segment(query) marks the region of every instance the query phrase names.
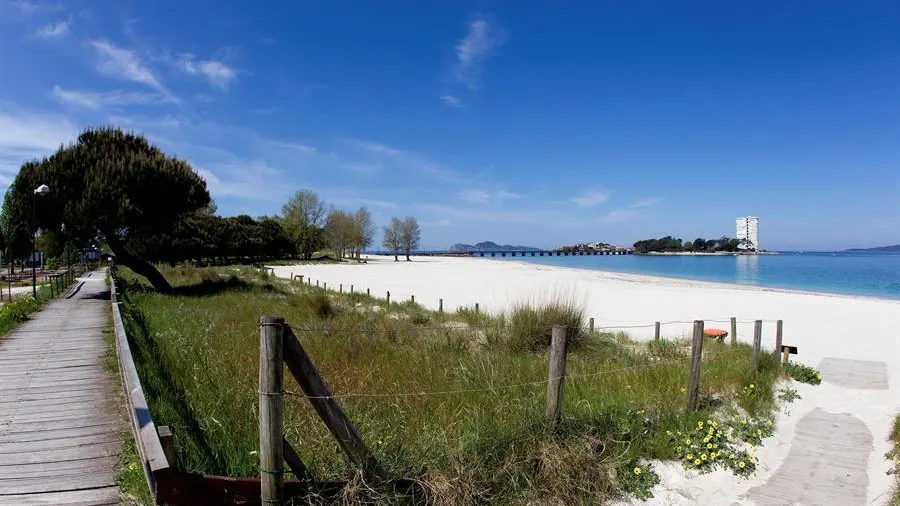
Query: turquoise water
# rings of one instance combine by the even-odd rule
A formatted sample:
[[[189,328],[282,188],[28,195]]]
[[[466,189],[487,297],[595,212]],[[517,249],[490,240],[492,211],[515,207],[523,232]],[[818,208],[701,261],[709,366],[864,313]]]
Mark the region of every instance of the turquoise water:
[[[556,266],[589,269],[766,287],[872,297],[900,300],[900,254],[882,253],[786,253],[772,256],[571,256],[495,258],[500,261],[513,260]]]

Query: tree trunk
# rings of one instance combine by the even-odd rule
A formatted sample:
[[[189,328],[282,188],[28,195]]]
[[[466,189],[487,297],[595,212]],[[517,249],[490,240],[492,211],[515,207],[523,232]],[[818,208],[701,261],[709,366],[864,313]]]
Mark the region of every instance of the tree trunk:
[[[394,256],[395,258],[395,262],[399,261],[397,253],[395,253]]]
[[[406,261],[412,261],[410,260],[410,256],[409,252],[406,252]]]
[[[116,263],[126,266],[136,273],[145,277],[151,284],[157,292],[164,293],[171,293],[172,289],[171,285],[161,273],[150,263],[129,253],[118,239],[114,236],[110,234],[104,234],[110,248],[116,257]]]

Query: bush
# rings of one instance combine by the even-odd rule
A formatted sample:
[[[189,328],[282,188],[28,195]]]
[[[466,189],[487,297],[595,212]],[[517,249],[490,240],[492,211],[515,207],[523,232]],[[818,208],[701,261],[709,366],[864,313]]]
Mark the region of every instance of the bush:
[[[331,300],[325,292],[316,292],[303,296],[303,302],[307,309],[321,319],[326,319],[330,318],[336,314],[337,309]]]
[[[584,316],[584,308],[575,303],[573,299],[565,299],[560,297],[542,305],[528,304],[520,304],[513,308],[508,317],[509,329],[508,344],[514,351],[537,351],[549,348],[552,338],[552,326],[557,325],[564,326],[566,331],[566,341],[569,346],[577,345],[583,342],[587,332],[583,326]]]
[[[815,368],[799,363],[791,362],[785,363],[785,371],[796,381],[813,385],[817,385],[821,383],[821,375]]]

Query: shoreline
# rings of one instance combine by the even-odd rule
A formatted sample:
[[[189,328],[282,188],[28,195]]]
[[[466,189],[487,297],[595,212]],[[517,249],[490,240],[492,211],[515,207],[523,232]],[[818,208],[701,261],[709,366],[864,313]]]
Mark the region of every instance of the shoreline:
[[[792,288],[774,287],[762,285],[752,285],[719,281],[713,281],[671,276],[633,273],[580,267],[562,266],[529,262],[522,260],[505,260],[493,258],[476,258],[480,260],[499,261],[507,263],[516,263],[526,266],[530,266],[578,271],[603,274],[623,277],[622,281],[630,281],[623,278],[634,277],[633,282],[678,282],[699,284],[708,288],[733,289],[752,291],[770,292],[842,298],[874,301],[894,303],[900,305],[900,298],[896,299],[876,296],[806,290]]]

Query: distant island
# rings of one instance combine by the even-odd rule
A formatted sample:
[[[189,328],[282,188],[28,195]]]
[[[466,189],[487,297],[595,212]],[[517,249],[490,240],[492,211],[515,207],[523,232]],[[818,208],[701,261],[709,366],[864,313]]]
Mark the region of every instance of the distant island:
[[[885,246],[870,248],[855,248],[844,250],[847,252],[885,252],[900,253],[900,245],[891,245],[889,246]]]
[[[637,241],[633,245],[636,253],[641,254],[733,254],[741,252],[748,252],[752,250],[747,241],[725,236],[717,239],[711,239],[697,238],[691,242],[669,236],[654,238]]]
[[[542,249],[538,248],[524,246],[504,245],[500,245],[490,241],[480,242],[474,245],[458,243],[453,245],[449,251],[452,253],[467,253],[485,251],[496,251],[500,252],[505,251],[543,251]]]

